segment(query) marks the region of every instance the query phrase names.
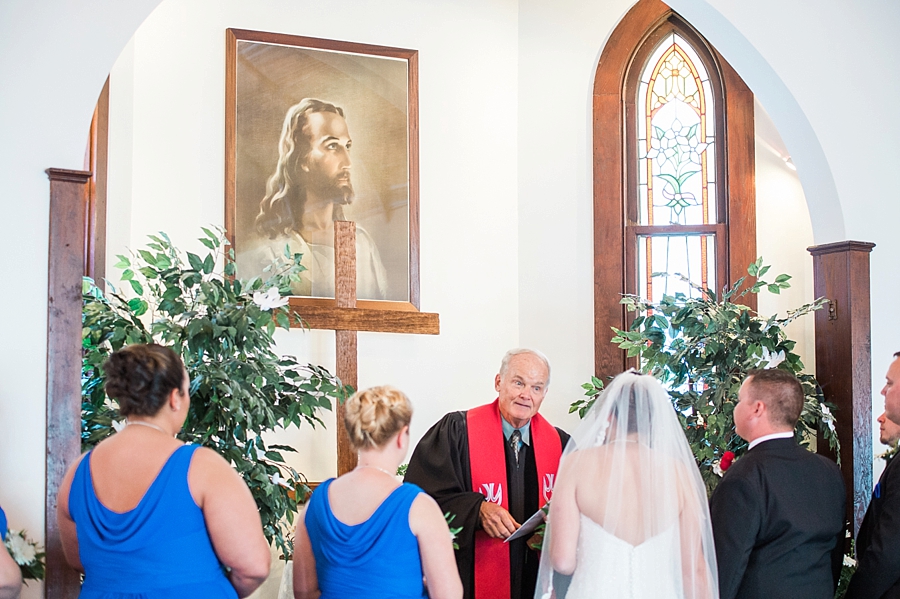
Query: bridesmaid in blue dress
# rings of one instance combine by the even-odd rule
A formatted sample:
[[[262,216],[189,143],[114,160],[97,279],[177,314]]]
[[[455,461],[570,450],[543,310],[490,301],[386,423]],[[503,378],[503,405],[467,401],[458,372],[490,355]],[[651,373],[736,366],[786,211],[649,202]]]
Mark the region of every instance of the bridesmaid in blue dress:
[[[119,402],[120,413],[128,419],[126,427],[88,452],[67,471],[58,496],[58,519],[64,551],[71,566],[85,574],[80,599],[168,599],[245,597],[254,591],[268,576],[270,555],[255,502],[242,479],[221,456],[209,449],[182,443],[174,438],[187,416],[190,401],[188,375],[179,357],[170,349],[157,345],[130,345],[112,354],[104,366],[107,394]]]
[[[294,546],[294,599],[340,599],[354,597],[373,599],[461,599],[463,591],[456,566],[448,527],[436,502],[416,485],[398,482],[395,472],[408,453],[412,407],[407,397],[397,389],[385,386],[358,392],[344,404],[344,421],[351,444],[358,452],[359,458],[356,469],[338,478],[326,481],[316,489],[298,522]]]
[[[21,573],[20,568],[7,551],[2,542],[5,538],[7,531],[7,522],[5,514],[0,507],[0,599],[18,599],[22,583]]]

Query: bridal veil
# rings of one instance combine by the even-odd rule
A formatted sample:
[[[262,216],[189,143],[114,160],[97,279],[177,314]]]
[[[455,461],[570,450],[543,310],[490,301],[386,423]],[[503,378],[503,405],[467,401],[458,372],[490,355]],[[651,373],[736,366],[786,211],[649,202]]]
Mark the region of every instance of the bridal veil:
[[[630,371],[616,377],[588,413],[564,451],[554,489],[542,553],[536,599],[583,599],[589,597],[629,597],[636,599],[718,599],[715,553],[705,488],[686,439],[666,392],[655,378]]]

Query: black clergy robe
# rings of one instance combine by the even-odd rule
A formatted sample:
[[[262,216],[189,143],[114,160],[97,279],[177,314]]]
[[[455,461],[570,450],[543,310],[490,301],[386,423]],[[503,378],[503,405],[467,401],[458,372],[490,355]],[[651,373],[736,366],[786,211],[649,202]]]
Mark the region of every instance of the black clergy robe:
[[[450,526],[463,528],[456,538],[459,548],[455,553],[458,567],[464,590],[464,599],[474,599],[474,574],[475,531],[481,529],[479,519],[480,507],[485,498],[483,494],[472,491],[466,411],[448,413],[426,433],[415,449],[408,465],[405,481],[418,485],[438,502],[443,512],[456,515]],[[518,468],[511,448],[505,443],[509,513],[521,524],[542,506],[532,436],[532,445],[523,445],[520,451]],[[526,547],[527,539],[510,542],[510,567],[511,599],[533,599],[540,554]],[[556,427],[563,450],[569,439],[568,434]]]

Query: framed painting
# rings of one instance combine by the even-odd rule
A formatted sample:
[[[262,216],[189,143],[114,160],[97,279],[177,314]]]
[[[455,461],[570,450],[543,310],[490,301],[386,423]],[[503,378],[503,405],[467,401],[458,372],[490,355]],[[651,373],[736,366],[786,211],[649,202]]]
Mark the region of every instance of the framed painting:
[[[419,310],[419,292],[417,51],[248,30],[228,29],[226,33],[226,111],[225,226],[234,250],[239,277],[265,276],[263,269],[286,250],[301,254],[306,270],[293,290],[292,304],[334,306],[334,220],[348,220],[356,222],[357,297],[360,308]]]

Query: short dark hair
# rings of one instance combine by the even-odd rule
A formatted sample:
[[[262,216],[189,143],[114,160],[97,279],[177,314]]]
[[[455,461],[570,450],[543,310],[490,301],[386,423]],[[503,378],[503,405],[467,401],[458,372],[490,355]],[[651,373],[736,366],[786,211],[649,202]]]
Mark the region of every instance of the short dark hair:
[[[186,377],[183,363],[179,356],[170,348],[155,344],[134,344],[126,346],[110,355],[102,367],[106,376],[105,389],[108,396],[118,401],[120,415],[125,416],[136,415],[153,416],[159,412],[173,389],[181,389]]]
[[[794,374],[777,368],[767,369],[750,370],[745,381],[754,391],[753,397],[765,403],[770,414],[770,421],[774,424],[778,424],[795,427],[802,411],[804,400],[804,393],[800,382]]]
[[[893,356],[896,358],[900,357],[900,351],[896,352],[895,352]]]

